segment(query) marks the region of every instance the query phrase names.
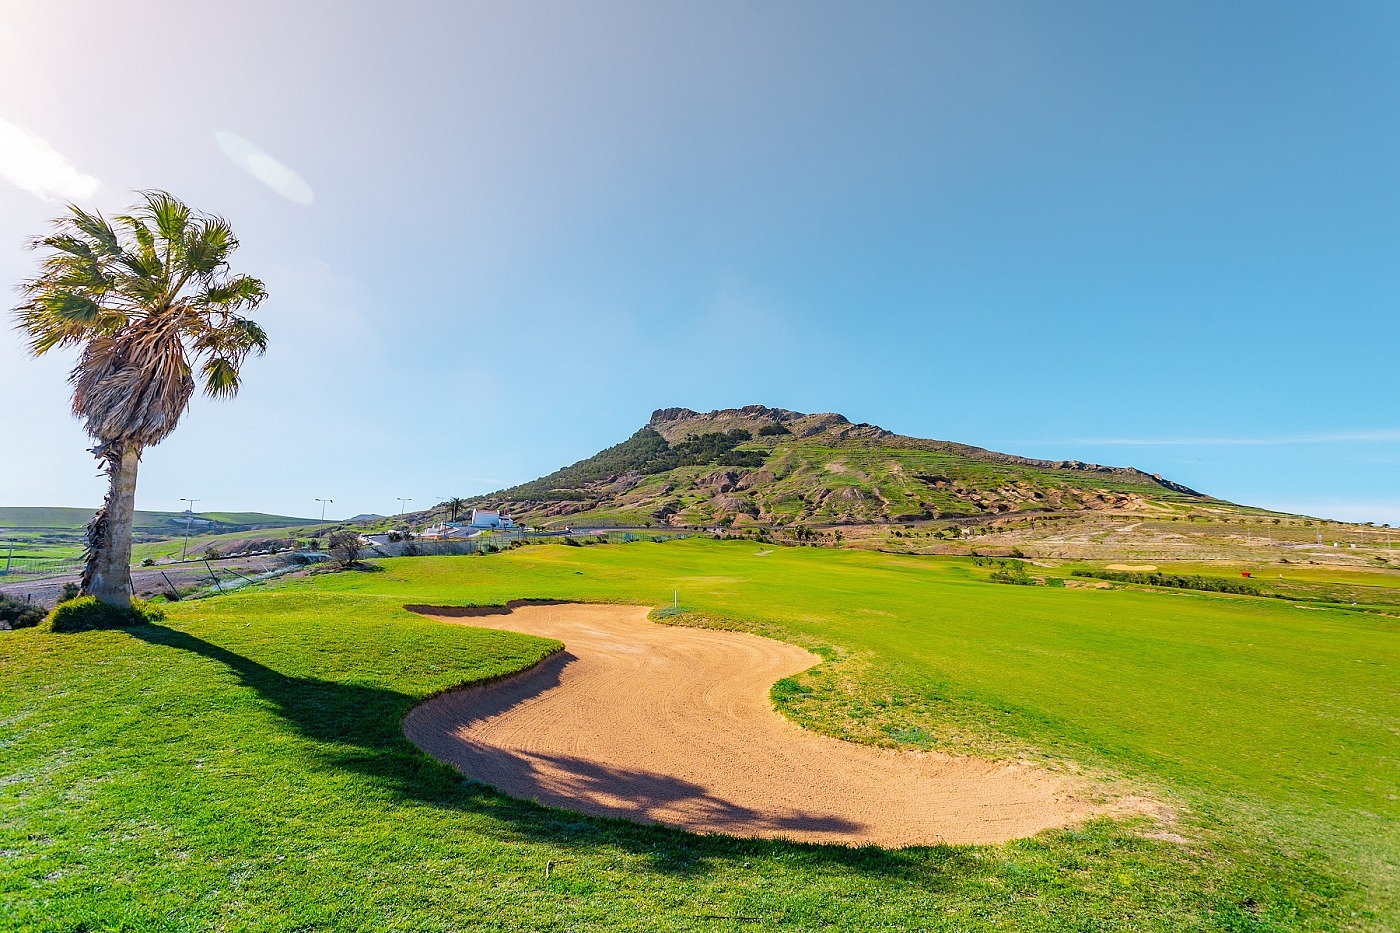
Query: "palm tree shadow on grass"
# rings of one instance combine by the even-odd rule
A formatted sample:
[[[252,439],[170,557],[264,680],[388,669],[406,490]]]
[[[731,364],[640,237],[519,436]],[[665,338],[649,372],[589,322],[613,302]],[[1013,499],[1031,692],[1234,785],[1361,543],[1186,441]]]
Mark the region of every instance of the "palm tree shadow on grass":
[[[402,718],[421,698],[390,689],[286,675],[229,650],[173,628],[151,624],[126,630],[146,643],[190,652],[226,666],[271,706],[276,715],[318,747],[316,753],[328,766],[355,771],[409,799],[438,807],[484,814],[504,823],[529,840],[574,847],[612,845],[647,857],[655,870],[678,874],[701,872],[713,861],[775,856],[919,881],[923,887],[979,870],[967,847],[939,846],[906,850],[817,845],[774,840],[698,835],[679,830],[551,808],[506,796],[433,759],[408,741],[401,728]],[[750,815],[740,808],[708,797],[704,789],[683,780],[598,766],[592,762],[555,756],[549,764],[566,769],[579,787],[604,785],[623,797],[633,788],[650,808],[679,800],[724,813],[737,824]],[[831,817],[798,813],[785,818],[809,827]],[[533,680],[537,690],[548,688],[548,676]],[[512,754],[495,748],[490,754]]]

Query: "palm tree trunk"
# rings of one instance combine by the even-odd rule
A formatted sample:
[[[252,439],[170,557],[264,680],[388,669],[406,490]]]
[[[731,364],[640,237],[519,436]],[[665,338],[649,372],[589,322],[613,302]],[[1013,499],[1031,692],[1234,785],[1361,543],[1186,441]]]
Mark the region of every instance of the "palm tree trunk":
[[[104,461],[109,480],[109,491],[103,506],[88,526],[86,562],[81,591],[109,604],[125,608],[131,605],[130,561],[134,515],[134,499],[141,445],[127,441],[114,441],[94,447],[94,454]]]

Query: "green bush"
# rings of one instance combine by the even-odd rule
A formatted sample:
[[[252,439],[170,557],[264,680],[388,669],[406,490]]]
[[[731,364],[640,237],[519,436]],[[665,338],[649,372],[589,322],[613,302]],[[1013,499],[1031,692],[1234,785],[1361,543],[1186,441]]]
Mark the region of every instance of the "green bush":
[[[991,582],[1014,585],[1038,585],[1038,581],[1030,576],[1022,565],[992,572],[988,578]]]
[[[0,622],[11,629],[16,629],[36,626],[43,620],[45,613],[41,607],[35,606],[25,601],[0,593]]]
[[[143,600],[133,598],[131,609],[125,609],[102,602],[92,596],[82,596],[75,599],[60,603],[49,613],[46,623],[47,630],[58,633],[66,633],[105,629],[125,628],[140,625],[157,623],[165,618],[164,612]]]
[[[1094,578],[1117,582],[1241,595],[1260,595],[1260,589],[1253,584],[1218,578],[1195,575],[1181,575],[1156,572],[1130,572],[1099,570],[1074,570],[1071,575],[1077,577]]]

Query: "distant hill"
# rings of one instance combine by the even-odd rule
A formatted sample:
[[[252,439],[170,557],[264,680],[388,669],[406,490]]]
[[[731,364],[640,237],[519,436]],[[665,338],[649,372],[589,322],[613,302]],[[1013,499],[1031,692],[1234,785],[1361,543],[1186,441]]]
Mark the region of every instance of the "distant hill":
[[[503,508],[520,520],[551,525],[587,523],[696,525],[859,524],[1028,512],[1121,511],[1167,514],[1203,503],[1229,505],[1173,481],[1129,467],[1031,459],[952,442],[907,437],[833,413],[808,414],[756,405],[704,413],[678,408],[656,410],[647,424],[621,443],[539,479],[469,500],[471,505]]]
[[[42,531],[69,531],[83,528],[92,518],[97,509],[59,507],[0,507],[0,532],[7,530]],[[314,524],[316,520],[251,512],[194,512],[194,527],[205,533],[219,533]],[[134,530],[144,534],[175,533],[184,528],[187,513],[175,512],[136,511],[134,519]]]

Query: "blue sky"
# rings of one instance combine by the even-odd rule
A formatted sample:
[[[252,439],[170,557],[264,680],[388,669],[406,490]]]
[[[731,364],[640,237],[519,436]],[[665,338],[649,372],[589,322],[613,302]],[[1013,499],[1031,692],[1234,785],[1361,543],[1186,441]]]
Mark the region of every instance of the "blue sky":
[[[1391,4],[856,3],[100,3],[87,0],[0,8],[0,283],[17,283],[35,263],[22,244],[69,200],[115,212],[136,188],[161,187],[231,220],[243,241],[237,266],[266,280],[270,353],[247,367],[244,393],[233,403],[197,403],[176,435],[145,455],[138,505],[177,510],[184,495],[209,508],[316,514],[316,496],[334,498],[333,514],[393,511],[400,495],[418,505],[530,479],[626,437],[658,407],[714,408],[755,403],[836,412],[910,435],[957,440],[1021,454],[1137,466],[1236,501],[1357,520],[1400,522],[1400,9]],[[66,359],[30,360],[11,331],[0,333],[0,505],[96,504],[103,492],[79,425],[67,414]]]

